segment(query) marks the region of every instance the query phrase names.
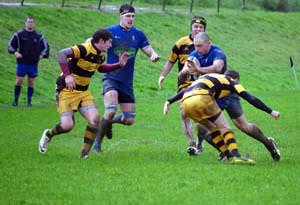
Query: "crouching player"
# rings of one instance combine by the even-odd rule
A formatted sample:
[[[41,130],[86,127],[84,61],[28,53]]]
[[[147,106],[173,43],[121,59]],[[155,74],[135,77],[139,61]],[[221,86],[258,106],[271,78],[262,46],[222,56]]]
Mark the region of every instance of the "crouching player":
[[[235,93],[257,108],[268,113],[277,120],[281,116],[279,112],[271,109],[260,100],[257,98],[249,94],[239,82],[239,75],[237,71],[231,70],[225,72],[225,74],[207,74],[202,76],[188,87],[187,89],[180,92],[167,100],[164,107],[164,114],[167,114],[170,104],[181,99],[182,103],[182,110],[185,116],[190,118],[206,127],[210,132],[208,136],[211,145],[212,145],[225,155],[230,162],[234,164],[255,164],[255,161],[247,158],[241,157],[238,150],[236,141],[232,131],[224,115],[217,104],[215,99],[221,98],[230,94]]]
[[[86,120],[88,124],[85,130],[83,147],[81,153],[81,158],[87,158],[95,137],[97,130],[97,125],[99,121],[99,116],[93,97],[88,89],[91,78],[97,70],[100,72],[110,72],[125,66],[129,57],[128,53],[125,52],[120,55],[118,63],[112,64],[104,64],[105,60],[105,54],[108,48],[112,47],[112,35],[108,30],[100,29],[93,34],[91,41],[68,48],[63,49],[58,52],[57,57],[62,73],[57,80],[57,101],[58,111],[60,114],[60,122],[51,129],[47,129],[44,131],[39,143],[39,152],[43,154],[47,151],[48,144],[54,136],[69,132],[74,126],[74,112],[79,111]]]

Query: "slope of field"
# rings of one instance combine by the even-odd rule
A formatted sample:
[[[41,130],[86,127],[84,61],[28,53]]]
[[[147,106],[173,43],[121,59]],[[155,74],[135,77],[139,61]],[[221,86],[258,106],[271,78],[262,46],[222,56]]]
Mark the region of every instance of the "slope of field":
[[[135,126],[126,127],[118,125],[114,126],[114,139],[104,141],[103,150],[100,154],[91,153],[89,160],[80,160],[79,156],[85,124],[79,113],[75,114],[76,126],[72,132],[53,139],[46,155],[40,155],[37,149],[39,138],[45,128],[50,128],[56,124],[59,118],[53,102],[54,84],[59,68],[55,60],[55,53],[60,49],[84,41],[98,28],[118,23],[118,16],[113,14],[84,9],[33,7],[16,8],[0,7],[0,77],[1,81],[0,86],[0,146],[0,204],[154,204],[222,204],[227,205],[254,204],[287,205],[300,203],[300,188],[299,167],[300,155],[298,129],[300,120],[299,93],[295,86],[289,64],[289,56],[293,56],[296,67],[300,62],[299,13],[286,14],[257,11],[248,11],[224,10],[220,16],[215,16],[212,11],[205,13],[209,23],[207,30],[216,44],[223,47],[228,57],[228,65],[240,71],[243,85],[272,107],[282,112],[281,120],[275,121],[269,116],[244,103],[244,109],[249,120],[258,124],[266,135],[275,137],[282,153],[282,161],[275,163],[263,146],[235,129],[241,153],[248,154],[257,161],[257,166],[233,166],[216,160],[217,152],[206,144],[204,153],[196,157],[189,157],[185,152],[187,144],[180,123],[180,118],[177,105],[173,105],[168,116],[162,116],[163,101],[176,90],[176,66],[165,81],[164,88],[158,92],[156,85],[159,74],[173,44],[180,37],[188,33],[190,15],[162,14],[143,13],[136,16],[136,25],[144,30],[152,44],[163,59],[158,63],[153,65],[141,52],[137,58],[135,80],[135,89],[137,100],[137,117]],[[40,65],[39,76],[36,82],[36,92],[33,102],[33,107],[29,109],[23,106],[26,101],[26,86],[24,86],[19,108],[10,107],[15,74],[15,60],[13,55],[7,54],[6,47],[11,34],[23,26],[24,17],[29,14],[34,15],[37,20],[37,28],[48,38],[51,48],[51,56],[49,60],[43,60]],[[104,113],[100,93],[101,75],[97,74],[92,83],[91,89],[98,102],[100,113]]]

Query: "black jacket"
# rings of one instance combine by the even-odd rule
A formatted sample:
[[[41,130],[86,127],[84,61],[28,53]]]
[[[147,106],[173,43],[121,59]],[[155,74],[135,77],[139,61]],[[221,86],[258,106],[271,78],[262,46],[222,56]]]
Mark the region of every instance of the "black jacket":
[[[50,49],[48,43],[41,33],[39,33],[35,31],[29,32],[24,29],[15,33],[14,33],[10,40],[8,44],[8,52],[12,54],[16,52],[17,51],[23,55],[23,58],[17,59],[17,63],[20,64],[37,64],[41,55],[44,58],[48,58],[49,56]]]

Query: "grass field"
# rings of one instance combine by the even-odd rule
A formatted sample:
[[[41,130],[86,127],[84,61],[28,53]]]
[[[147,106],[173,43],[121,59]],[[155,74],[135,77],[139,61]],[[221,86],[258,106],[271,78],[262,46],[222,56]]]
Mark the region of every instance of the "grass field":
[[[269,154],[262,145],[242,134],[234,127],[242,154],[248,154],[257,161],[257,166],[234,166],[218,162],[216,152],[206,144],[204,153],[196,157],[189,157],[185,152],[187,144],[183,136],[180,124],[178,107],[173,105],[168,116],[162,116],[163,101],[176,90],[176,67],[165,80],[164,89],[159,92],[156,88],[157,78],[172,45],[181,36],[186,34],[190,15],[160,14],[141,14],[137,16],[136,26],[143,28],[163,60],[157,64],[153,64],[142,54],[138,55],[135,77],[135,88],[137,100],[137,117],[135,126],[127,127],[116,125],[114,129],[114,137],[111,141],[105,140],[101,154],[92,153],[88,160],[80,160],[79,156],[85,124],[80,115],[76,115],[76,128],[71,132],[53,139],[46,155],[40,155],[37,148],[39,139],[44,129],[52,126],[57,122],[58,118],[53,101],[54,82],[59,69],[55,61],[55,54],[57,50],[83,41],[99,27],[107,26],[118,22],[118,17],[110,13],[104,13],[83,9],[65,9],[36,7],[12,8],[0,7],[0,69],[0,110],[1,114],[0,121],[0,204],[148,204],[218,204],[233,205],[248,204],[279,205],[300,204],[300,180],[299,176],[300,144],[298,137],[298,129],[300,120],[299,91],[295,87],[289,65],[288,59],[291,54],[294,58],[296,69],[300,62],[299,13],[286,14],[257,11],[242,12],[226,9],[221,16],[216,16],[208,10],[206,14],[209,23],[208,31],[212,36],[215,43],[223,47],[229,59],[229,65],[235,67],[241,72],[242,84],[272,107],[281,111],[281,119],[277,121],[243,102],[246,116],[261,127],[267,135],[275,137],[278,142],[283,158],[279,163],[273,162]],[[23,91],[20,108],[10,108],[14,79],[15,65],[13,56],[7,54],[6,47],[8,39],[12,33],[23,26],[23,22],[25,14],[34,14],[38,20],[37,24],[38,30],[43,32],[48,39],[51,47],[51,59],[42,61],[40,67],[40,75],[36,82],[37,91],[33,101],[33,107],[29,109],[23,106],[26,99]],[[92,91],[98,102],[100,113],[104,112],[99,92],[101,85],[100,75],[96,75],[92,87]]]

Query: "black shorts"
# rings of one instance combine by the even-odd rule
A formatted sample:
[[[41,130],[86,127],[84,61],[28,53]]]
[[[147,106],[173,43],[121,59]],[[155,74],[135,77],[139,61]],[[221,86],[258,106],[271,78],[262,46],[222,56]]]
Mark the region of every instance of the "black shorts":
[[[243,111],[241,105],[239,96],[236,94],[229,94],[231,95],[218,99],[217,98],[217,102],[221,110],[226,110],[231,119],[235,119],[239,117],[243,114]]]

